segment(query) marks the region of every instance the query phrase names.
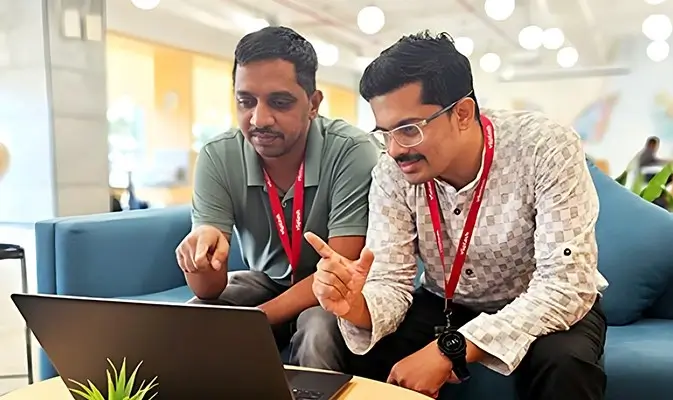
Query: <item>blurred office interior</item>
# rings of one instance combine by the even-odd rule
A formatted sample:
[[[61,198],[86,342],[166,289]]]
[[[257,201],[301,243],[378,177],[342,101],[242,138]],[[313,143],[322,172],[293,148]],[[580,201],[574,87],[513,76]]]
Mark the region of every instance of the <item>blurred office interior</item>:
[[[673,13],[673,0],[636,0],[618,3],[610,0],[465,0],[401,2],[389,0],[260,0],[253,2],[237,0],[0,0],[0,243],[16,243],[26,248],[29,290],[35,290],[35,251],[33,223],[49,218],[142,208],[158,208],[190,203],[194,160],[205,140],[237,125],[232,86],[232,57],[235,44],[244,34],[272,24],[290,26],[313,42],[319,57],[318,87],[325,95],[320,113],[331,118],[340,118],[369,131],[375,126],[369,106],[357,93],[361,72],[376,55],[403,35],[426,29],[451,33],[459,50],[471,59],[477,97],[481,107],[537,110],[575,128],[584,140],[586,152],[606,173],[616,178],[629,166],[651,136],[660,138],[659,157],[673,158],[673,56],[669,56]],[[0,379],[0,394],[26,384],[22,322],[7,295],[21,289],[19,268],[14,260],[0,261],[0,375],[18,375],[11,379]]]

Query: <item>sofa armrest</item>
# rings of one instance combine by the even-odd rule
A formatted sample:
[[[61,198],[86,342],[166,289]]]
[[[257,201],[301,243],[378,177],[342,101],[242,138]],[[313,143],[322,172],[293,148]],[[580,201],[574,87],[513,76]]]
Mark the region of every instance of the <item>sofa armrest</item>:
[[[185,279],[176,262],[175,249],[191,228],[189,206],[131,211],[62,218],[36,223],[38,293],[99,297],[114,297],[137,296],[163,291],[185,285]]]

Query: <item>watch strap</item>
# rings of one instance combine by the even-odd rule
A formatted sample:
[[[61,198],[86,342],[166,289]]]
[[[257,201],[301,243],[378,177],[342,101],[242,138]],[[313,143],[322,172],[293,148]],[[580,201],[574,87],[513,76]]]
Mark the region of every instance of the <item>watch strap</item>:
[[[470,379],[471,376],[469,371],[465,357],[455,357],[455,359],[451,359],[453,368],[453,372],[460,382],[464,382]]]

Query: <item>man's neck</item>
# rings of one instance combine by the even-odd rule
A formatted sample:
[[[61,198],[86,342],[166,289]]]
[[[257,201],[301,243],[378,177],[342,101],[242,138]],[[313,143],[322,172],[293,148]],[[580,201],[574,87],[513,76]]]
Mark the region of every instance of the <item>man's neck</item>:
[[[260,157],[264,168],[276,185],[285,192],[293,185],[298,171],[301,164],[304,160],[308,134],[305,137],[298,140],[294,147],[287,153],[279,157],[267,158]]]
[[[482,158],[484,146],[484,140],[481,128],[477,123],[473,132],[467,133],[465,142],[463,148],[465,149],[460,153],[465,154],[455,160],[444,173],[440,174],[439,178],[453,186],[456,190],[460,190],[476,179],[482,164]]]

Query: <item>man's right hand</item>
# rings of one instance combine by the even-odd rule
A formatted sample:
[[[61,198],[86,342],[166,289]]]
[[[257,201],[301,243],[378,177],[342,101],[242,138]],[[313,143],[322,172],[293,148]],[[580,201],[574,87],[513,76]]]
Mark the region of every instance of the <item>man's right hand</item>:
[[[322,258],[317,265],[312,287],[314,294],[323,308],[339,317],[343,317],[350,312],[363,301],[361,293],[368,274],[374,260],[374,254],[366,247],[362,251],[359,259],[354,261],[346,258],[336,252],[317,235],[307,232],[304,237]]]
[[[229,244],[225,235],[217,228],[210,226],[202,226],[195,229],[187,235],[176,249],[176,255],[179,266],[186,273],[194,273],[210,271],[219,271],[226,266],[229,250]]]

